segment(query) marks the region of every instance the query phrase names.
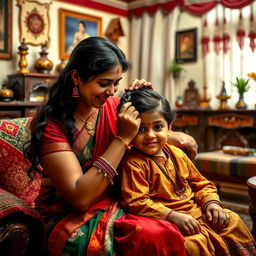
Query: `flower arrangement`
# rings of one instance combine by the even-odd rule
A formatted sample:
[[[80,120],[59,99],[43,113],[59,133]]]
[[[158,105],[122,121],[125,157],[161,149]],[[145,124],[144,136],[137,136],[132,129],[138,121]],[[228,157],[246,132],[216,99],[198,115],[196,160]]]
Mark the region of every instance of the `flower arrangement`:
[[[248,77],[253,79],[256,80],[256,72],[251,72],[247,74]]]

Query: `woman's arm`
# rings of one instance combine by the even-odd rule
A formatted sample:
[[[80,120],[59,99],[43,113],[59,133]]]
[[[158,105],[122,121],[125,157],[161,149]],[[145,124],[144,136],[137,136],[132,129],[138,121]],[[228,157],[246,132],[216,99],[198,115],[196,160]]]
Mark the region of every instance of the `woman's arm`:
[[[111,180],[101,172],[99,172],[97,167],[93,166],[84,174],[75,154],[71,151],[64,151],[47,154],[40,158],[42,167],[64,199],[77,209],[83,211],[88,209],[93,203],[97,201],[102,194],[109,185]],[[118,131],[117,135],[123,139],[114,138],[102,156],[114,169],[116,169],[127,148],[127,146],[135,136],[140,124],[140,118],[138,118],[138,113],[130,103],[126,103],[121,108],[117,118],[117,125]]]
[[[179,132],[170,130],[169,134],[168,143],[172,145],[176,146],[180,148],[188,155],[190,159],[192,159],[196,156],[198,148],[198,147],[197,143],[193,137],[182,132]]]

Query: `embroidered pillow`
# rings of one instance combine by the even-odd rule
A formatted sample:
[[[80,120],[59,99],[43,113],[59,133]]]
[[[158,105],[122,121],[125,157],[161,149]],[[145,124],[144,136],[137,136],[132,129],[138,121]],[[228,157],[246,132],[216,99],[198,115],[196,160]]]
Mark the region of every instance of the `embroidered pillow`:
[[[0,188],[1,188],[17,196],[25,201],[30,205],[34,205],[34,201],[38,195],[41,185],[41,177],[38,173],[32,181],[27,175],[27,170],[30,164],[25,160],[23,153],[23,146],[26,141],[30,139],[30,132],[28,128],[29,123],[31,120],[31,118],[19,118],[15,119],[5,120],[7,119],[0,120]]]

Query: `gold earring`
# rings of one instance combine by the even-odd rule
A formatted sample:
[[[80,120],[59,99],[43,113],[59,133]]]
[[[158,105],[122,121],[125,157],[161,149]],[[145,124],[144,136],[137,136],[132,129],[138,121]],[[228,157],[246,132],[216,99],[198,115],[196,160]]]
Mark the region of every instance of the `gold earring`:
[[[72,98],[79,98],[80,96],[78,86],[77,84],[74,84],[74,87],[72,93]]]

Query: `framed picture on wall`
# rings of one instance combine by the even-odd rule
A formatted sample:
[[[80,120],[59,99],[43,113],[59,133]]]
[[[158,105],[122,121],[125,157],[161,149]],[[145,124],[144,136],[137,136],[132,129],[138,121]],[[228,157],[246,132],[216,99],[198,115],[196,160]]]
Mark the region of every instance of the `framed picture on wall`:
[[[175,58],[177,63],[192,62],[198,61],[197,60],[197,30],[198,29],[194,28],[192,29],[184,30],[176,32],[176,38],[175,48],[176,46],[175,54]]]
[[[59,28],[60,36],[60,47],[59,45],[60,53],[60,59],[68,59],[71,52],[78,43],[82,40],[88,37],[93,36],[102,36],[102,19],[99,17],[89,15],[75,12],[63,9],[60,9],[60,30]]]
[[[0,59],[11,59],[12,55],[12,0],[0,0]]]

